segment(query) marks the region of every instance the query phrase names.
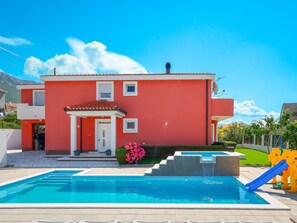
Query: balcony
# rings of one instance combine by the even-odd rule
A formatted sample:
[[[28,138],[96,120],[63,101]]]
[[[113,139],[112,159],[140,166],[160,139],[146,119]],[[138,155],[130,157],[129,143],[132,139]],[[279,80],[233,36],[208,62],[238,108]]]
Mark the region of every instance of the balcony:
[[[19,103],[21,104],[17,104],[17,118],[21,120],[38,120],[45,119],[45,106],[29,106],[29,104],[23,103]]]
[[[211,101],[211,114],[212,120],[220,121],[233,117],[234,113],[234,101],[233,99],[221,98],[212,98]]]

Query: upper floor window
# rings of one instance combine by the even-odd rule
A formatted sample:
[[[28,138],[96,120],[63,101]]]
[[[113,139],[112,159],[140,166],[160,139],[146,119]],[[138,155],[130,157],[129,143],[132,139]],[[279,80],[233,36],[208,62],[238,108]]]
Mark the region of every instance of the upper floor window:
[[[123,95],[126,96],[137,96],[137,82],[123,82]]]
[[[97,94],[96,99],[98,100],[102,100],[113,101],[114,99],[113,86],[113,82],[97,82]]]
[[[44,106],[45,104],[45,91],[43,90],[33,90],[33,106]]]

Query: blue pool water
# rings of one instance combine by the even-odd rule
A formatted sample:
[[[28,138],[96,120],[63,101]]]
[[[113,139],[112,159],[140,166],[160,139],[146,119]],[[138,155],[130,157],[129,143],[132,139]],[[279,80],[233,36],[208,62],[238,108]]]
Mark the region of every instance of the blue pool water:
[[[211,163],[215,163],[216,161],[215,155],[216,157],[216,155],[221,156],[228,156],[228,154],[224,152],[218,152],[220,151],[216,152],[217,151],[211,152],[207,152],[191,151],[187,151],[185,152],[181,152],[181,155],[184,156],[201,156],[201,160],[202,162]]]
[[[163,177],[141,176],[73,176],[77,171],[54,171],[49,173],[30,178],[6,185],[0,187],[0,203],[16,203],[20,204],[24,203],[151,203],[174,204],[267,204],[269,203],[254,193],[249,193],[245,188],[243,184],[233,177]]]
[[[185,152],[181,152],[181,155],[197,156],[210,157],[212,157],[214,155],[226,156],[228,155],[227,153],[218,151],[219,152],[207,152],[191,151],[187,151]]]

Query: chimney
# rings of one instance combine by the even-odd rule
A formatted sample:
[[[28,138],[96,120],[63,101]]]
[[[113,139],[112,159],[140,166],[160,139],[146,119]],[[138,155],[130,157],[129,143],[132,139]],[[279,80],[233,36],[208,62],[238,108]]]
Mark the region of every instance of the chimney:
[[[167,62],[165,66],[166,68],[166,74],[170,74],[171,65],[170,62]]]

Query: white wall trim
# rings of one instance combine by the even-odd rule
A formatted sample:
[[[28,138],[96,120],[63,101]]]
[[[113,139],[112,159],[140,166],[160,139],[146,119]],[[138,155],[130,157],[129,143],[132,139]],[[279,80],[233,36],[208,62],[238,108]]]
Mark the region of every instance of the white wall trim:
[[[115,116],[120,118],[125,117],[126,114],[122,112],[118,111],[67,111],[67,114],[71,115],[82,116],[92,117],[97,116],[110,116],[115,115]]]
[[[70,118],[70,155],[74,155],[74,151],[77,150],[77,116],[71,115]]]
[[[109,101],[114,101],[114,85],[113,81],[104,81],[100,82],[102,81],[97,81],[96,84],[96,100],[106,100],[108,99],[101,99],[99,96],[99,85],[102,84],[111,84],[111,99],[108,100]]]
[[[123,132],[126,133],[138,133],[138,119],[136,118],[124,118],[123,121]],[[126,123],[128,122],[134,122],[135,124],[135,129],[133,130],[128,130],[126,127]]]
[[[126,96],[137,96],[138,94],[138,82],[136,81],[132,81],[134,82],[130,81],[123,81],[123,95]],[[126,85],[130,85],[128,84],[133,85],[131,84],[135,85],[135,92],[127,92],[126,89]]]
[[[115,115],[112,115],[111,118],[111,143],[110,141],[111,149],[111,153],[114,157],[115,156],[116,144],[116,123],[117,119]]]
[[[211,135],[212,142],[216,141],[215,132],[215,124],[211,124],[212,137]]]
[[[32,93],[32,105],[34,106],[38,106],[36,105],[35,104],[35,92],[44,92],[45,94],[45,90],[33,90]],[[40,106],[44,106],[45,104],[45,97],[44,100],[44,105],[40,105]]]
[[[105,124],[111,123],[111,119],[95,119],[95,138],[94,136],[95,140],[95,151],[98,151],[98,145],[97,141],[98,133],[98,123],[107,123]]]
[[[41,84],[40,85],[36,84],[38,85],[16,85],[16,89],[20,90],[25,89],[45,89],[45,85]]]
[[[147,74],[127,75],[123,74],[105,75],[54,75],[50,75],[40,76],[41,81],[91,81],[89,80],[98,81],[108,81],[125,80],[129,81],[146,80],[206,80],[211,79],[209,80],[214,80],[215,74],[206,73],[204,74],[195,73],[193,74],[168,74],[170,75],[164,74]]]

